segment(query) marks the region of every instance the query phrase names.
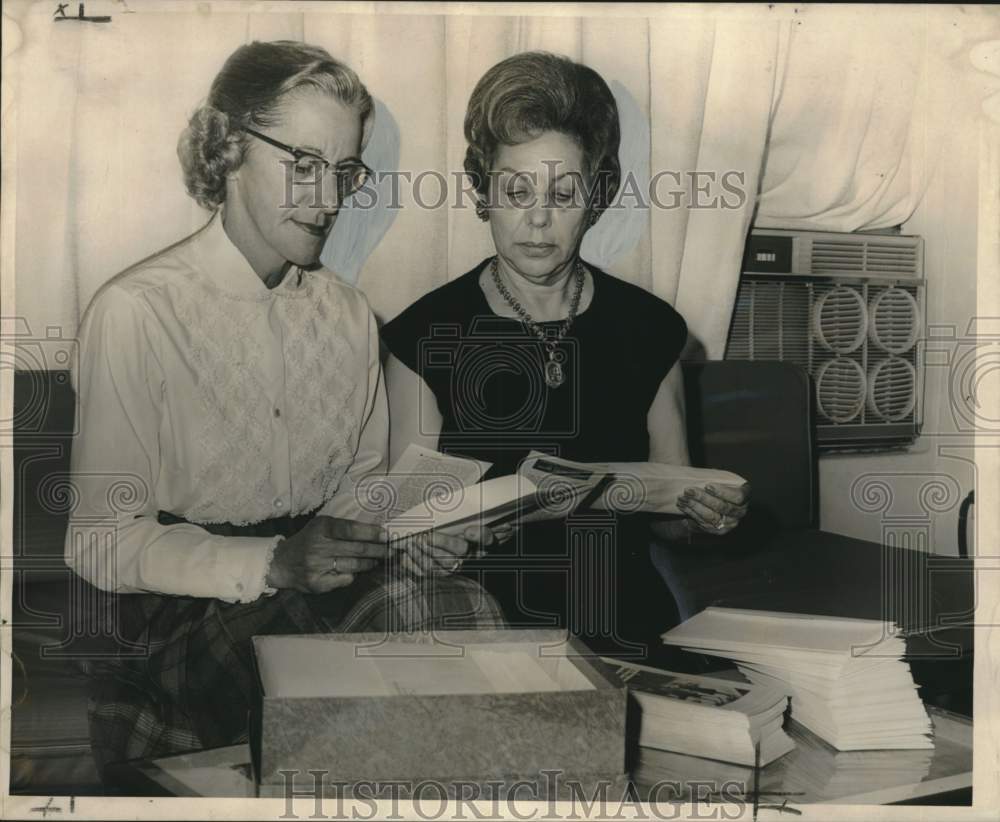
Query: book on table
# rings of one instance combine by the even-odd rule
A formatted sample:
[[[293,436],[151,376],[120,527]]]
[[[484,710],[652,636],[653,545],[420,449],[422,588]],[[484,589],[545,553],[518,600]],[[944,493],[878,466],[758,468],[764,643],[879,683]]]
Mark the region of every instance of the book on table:
[[[792,750],[796,745],[781,727],[789,699],[782,691],[769,686],[673,672],[608,658],[602,658],[625,684],[641,711],[639,745],[750,766],[757,764],[764,766]]]
[[[790,697],[791,717],[838,750],[932,749],[932,726],[904,656],[906,643],[891,621],[857,619],[710,607],[662,635],[664,642],[692,651],[731,659],[751,682],[781,690]]]

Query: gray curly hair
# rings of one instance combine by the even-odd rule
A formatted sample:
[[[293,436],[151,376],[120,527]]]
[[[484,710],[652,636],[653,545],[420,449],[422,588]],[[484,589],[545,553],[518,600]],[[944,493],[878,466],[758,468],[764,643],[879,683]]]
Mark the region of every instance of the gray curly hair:
[[[245,127],[264,128],[277,124],[280,104],[285,95],[302,88],[313,88],[331,95],[346,105],[355,107],[360,114],[365,134],[369,134],[374,109],[371,96],[355,72],[319,47],[293,41],[255,42],[239,48],[229,57],[212,84],[207,101],[194,112],[180,138],[177,149],[188,193],[204,208],[215,209],[226,200],[226,177],[242,164],[247,146]]]

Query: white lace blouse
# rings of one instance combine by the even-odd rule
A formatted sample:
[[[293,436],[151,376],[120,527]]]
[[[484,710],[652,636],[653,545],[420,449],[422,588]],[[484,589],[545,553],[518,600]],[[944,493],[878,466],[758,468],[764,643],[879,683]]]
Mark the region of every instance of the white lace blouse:
[[[276,538],[214,536],[193,524],[160,525],[156,515],[163,510],[195,523],[248,523],[315,510],[335,516],[357,515],[353,486],[365,474],[384,470],[388,435],[387,405],[380,372],[377,325],[363,294],[325,271],[290,270],[281,284],[270,291],[227,237],[218,215],[198,233],[115,277],[100,290],[85,314],[79,336],[79,364],[72,375],[79,409],[79,432],[71,451],[75,502],[66,541],[66,562],[82,577],[101,588],[121,592],[156,592],[246,602],[261,596]]]

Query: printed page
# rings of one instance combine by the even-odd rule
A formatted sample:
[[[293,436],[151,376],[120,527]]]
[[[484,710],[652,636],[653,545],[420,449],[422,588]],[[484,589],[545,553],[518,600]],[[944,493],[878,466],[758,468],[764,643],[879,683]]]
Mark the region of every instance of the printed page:
[[[648,667],[629,662],[602,657],[602,661],[614,668],[617,676],[624,681],[631,690],[671,699],[693,705],[724,709],[754,716],[770,710],[786,701],[782,689],[748,682],[733,681]]]
[[[596,509],[619,511],[623,513],[644,512],[678,514],[677,500],[686,489],[711,484],[741,486],[746,481],[738,475],[727,471],[644,462],[579,463],[533,451],[522,465],[520,472],[542,487],[545,479],[564,486],[593,487],[605,478],[609,478],[599,496],[591,506]]]
[[[438,494],[384,523],[392,542],[433,529],[461,530],[472,524],[488,525],[500,521],[516,520],[522,513],[537,509],[536,493],[537,489],[531,481],[519,475],[508,475],[454,490],[444,489]]]
[[[743,477],[729,471],[645,462],[612,462],[606,464],[606,470],[615,476],[594,505],[595,508],[619,511],[623,513],[642,512],[666,514],[682,514],[677,505],[678,498],[689,488],[703,488],[710,484],[740,487],[746,482]]]
[[[518,470],[518,474],[530,480],[539,487],[539,509],[523,520],[527,522],[565,518],[582,504],[589,506],[592,498],[600,493],[599,486],[608,482],[611,478],[603,465],[578,463],[556,457],[533,450],[521,463]]]
[[[370,521],[385,522],[438,497],[448,498],[466,487],[476,484],[492,465],[488,462],[445,454],[411,443],[385,476],[366,477],[359,485],[359,497]]]
[[[398,492],[396,500],[390,511],[390,516],[396,516],[426,501],[428,497],[447,490],[470,486],[478,482],[492,464],[484,461],[444,454],[425,447],[410,444],[387,475]]]

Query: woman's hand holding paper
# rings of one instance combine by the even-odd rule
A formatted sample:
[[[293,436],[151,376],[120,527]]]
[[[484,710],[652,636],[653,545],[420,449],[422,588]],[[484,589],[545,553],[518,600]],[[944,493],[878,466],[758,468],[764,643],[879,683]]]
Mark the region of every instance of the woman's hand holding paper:
[[[739,486],[712,483],[703,487],[691,487],[686,489],[678,499],[677,507],[691,522],[701,530],[709,534],[722,535],[734,529],[747,512],[750,493],[749,482]]]
[[[492,531],[493,543],[498,544],[503,544],[510,540],[521,526],[508,522],[499,525],[493,526]]]
[[[279,589],[292,589],[305,593],[323,593],[352,584],[355,574],[369,570],[386,557],[388,551],[385,531],[378,525],[318,515],[296,534],[278,543],[267,577],[267,586]]]
[[[488,526],[467,525],[460,534],[449,533],[444,530],[432,530],[401,538],[392,543],[393,547],[400,552],[399,563],[402,569],[418,576],[457,572],[466,558],[481,553],[481,549],[493,543],[494,535]]]

